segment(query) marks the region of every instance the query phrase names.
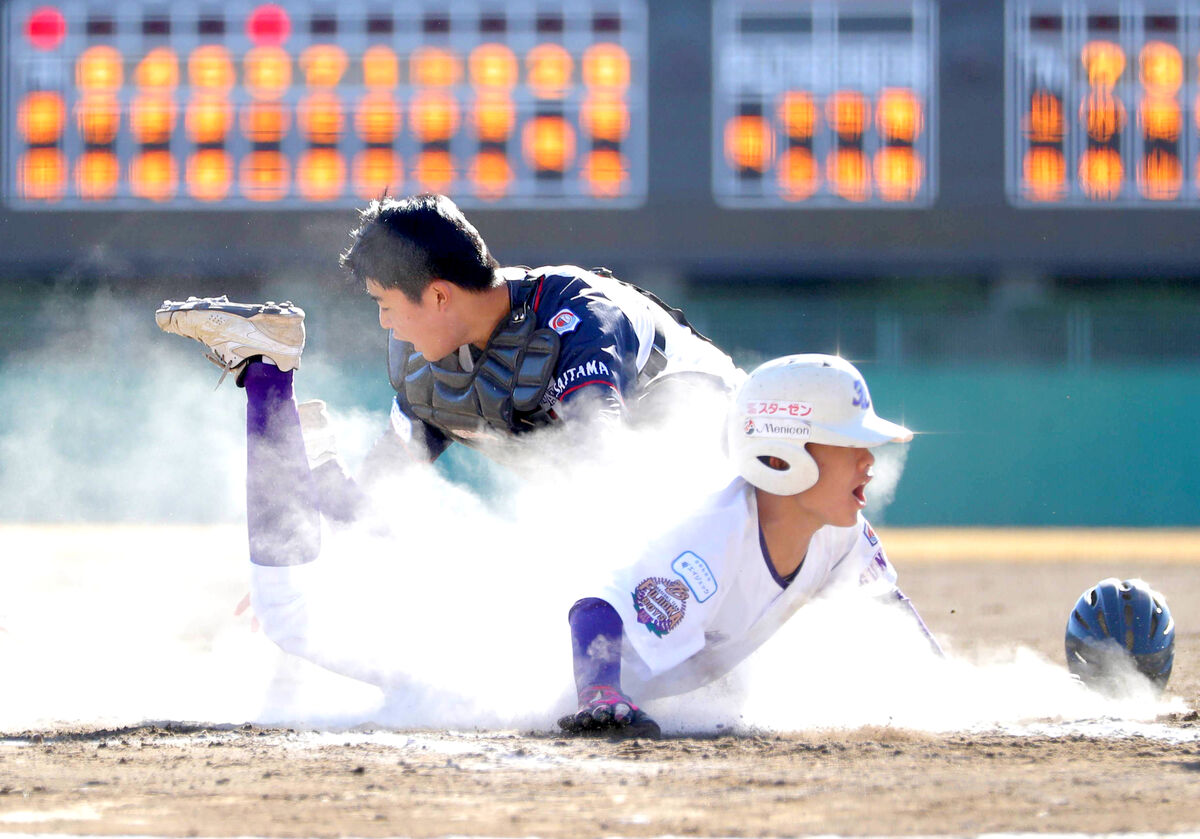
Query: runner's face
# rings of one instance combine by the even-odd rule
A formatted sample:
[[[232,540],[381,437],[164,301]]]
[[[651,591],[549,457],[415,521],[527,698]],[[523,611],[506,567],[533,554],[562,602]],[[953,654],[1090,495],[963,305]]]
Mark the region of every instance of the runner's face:
[[[866,506],[865,491],[866,486],[873,476],[872,469],[875,459],[870,450],[865,448],[854,448],[811,443],[805,447],[817,464],[819,471],[819,479],[815,485],[798,496],[798,500],[824,524],[845,527],[855,525],[858,513]]]

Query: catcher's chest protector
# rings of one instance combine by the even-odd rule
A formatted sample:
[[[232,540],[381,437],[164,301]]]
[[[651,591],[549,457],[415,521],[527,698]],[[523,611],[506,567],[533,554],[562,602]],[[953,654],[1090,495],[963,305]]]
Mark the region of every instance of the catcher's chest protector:
[[[480,439],[519,433],[549,424],[551,415],[540,404],[553,377],[560,350],[559,335],[550,328],[537,329],[529,302],[538,280],[532,277],[515,284],[512,313],[499,325],[471,370],[464,370],[456,352],[440,360],[430,362],[409,343],[389,338],[389,377],[401,405],[408,413],[468,445]]]

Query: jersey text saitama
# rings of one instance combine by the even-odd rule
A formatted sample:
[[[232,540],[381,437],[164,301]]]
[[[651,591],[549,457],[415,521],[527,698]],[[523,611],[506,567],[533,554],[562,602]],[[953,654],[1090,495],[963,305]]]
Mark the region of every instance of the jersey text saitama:
[[[612,407],[617,414],[636,415],[638,398],[650,383],[677,373],[698,373],[712,376],[729,390],[736,386],[739,374],[729,357],[686,325],[674,320],[670,311],[637,289],[610,276],[571,266],[549,266],[533,269],[505,268],[498,271],[514,296],[514,311],[527,306],[538,330],[552,330],[558,337],[559,351],[539,405],[527,415],[537,414],[548,421],[560,420],[564,407],[585,393]],[[472,438],[499,434],[493,428],[480,435],[468,435],[418,419],[401,392],[393,404],[391,426],[403,442],[423,459],[434,460],[453,441],[485,446],[489,440]],[[482,353],[475,347],[464,347],[444,362],[469,372]],[[531,295],[528,299],[516,300],[516,295]]]

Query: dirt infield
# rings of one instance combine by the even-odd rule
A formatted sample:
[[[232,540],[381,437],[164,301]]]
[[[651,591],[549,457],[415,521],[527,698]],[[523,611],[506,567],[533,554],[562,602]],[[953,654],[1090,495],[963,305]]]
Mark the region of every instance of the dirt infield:
[[[64,833],[230,836],[662,836],[778,836],[812,834],[966,834],[999,831],[1177,832],[1198,827],[1195,790],[1200,771],[1200,744],[1177,746],[1145,740],[1098,741],[1069,738],[933,736],[872,728],[838,735],[735,736],[622,742],[565,740],[547,735],[414,733],[385,744],[305,742],[305,735],[252,729],[231,731],[146,727],[132,730],[53,736],[37,744],[3,749],[0,824],[9,829]]]
[[[1051,720],[1053,736],[991,732],[934,734],[875,727],[850,731],[669,737],[661,742],[569,740],[544,732],[331,732],[157,722],[109,731],[75,727],[11,733],[0,747],[0,832],[238,836],[558,836],[970,834],[1005,831],[1068,832],[1175,832],[1200,830],[1200,716],[1196,712],[1200,686],[1200,573],[1175,557],[1064,561],[925,562],[900,548],[897,558],[906,591],[955,656],[969,658],[991,648],[1018,643],[1059,661],[1066,610],[1083,588],[1104,576],[1142,576],[1167,594],[1177,620],[1177,661],[1169,692],[1191,709],[1159,720],[1151,736],[1081,736]]]
[[[1125,567],[1131,563],[1180,564],[1200,564],[1200,531],[1190,528],[1129,529],[1121,528],[894,528],[879,527],[878,531],[888,547],[889,555],[897,563],[949,562],[958,563],[978,561],[1058,563],[1097,562],[1117,563]]]

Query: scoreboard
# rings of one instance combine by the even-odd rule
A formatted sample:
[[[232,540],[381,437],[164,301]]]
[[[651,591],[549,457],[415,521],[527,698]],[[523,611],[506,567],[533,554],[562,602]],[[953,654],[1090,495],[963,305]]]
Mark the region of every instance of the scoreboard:
[[[467,205],[628,207],[642,202],[646,191],[646,0],[560,0],[556,3],[443,2],[422,4],[371,0],[193,3],[126,0],[16,0],[5,5],[3,190],[10,206],[33,209],[304,207],[359,204],[388,190],[393,194],[424,191],[450,193]]]
[[[1123,207],[1132,208],[1195,206],[1200,203],[1196,93],[1200,39],[1200,9],[1195,4],[1160,0],[1092,0],[1068,3],[1045,0],[1010,0],[1008,12],[1007,122],[1009,146],[1006,177],[1010,199],[1019,207]]]
[[[34,275],[142,277],[186,272],[194,276],[323,275],[334,270],[357,207],[382,194],[446,193],[465,208],[498,257],[507,263],[608,265],[627,278],[706,281],[903,277],[1200,277],[1193,213],[1200,210],[1200,0],[189,0],[0,0],[0,281]]]
[[[714,5],[713,114],[713,192],[728,207],[783,206],[804,207],[929,206],[936,194],[936,13],[931,0],[832,3],[818,0],[721,0]]]

